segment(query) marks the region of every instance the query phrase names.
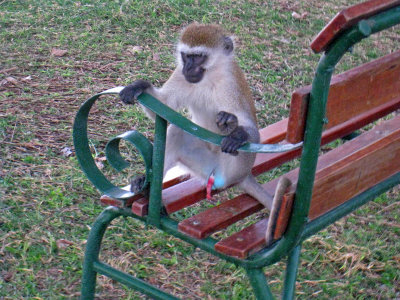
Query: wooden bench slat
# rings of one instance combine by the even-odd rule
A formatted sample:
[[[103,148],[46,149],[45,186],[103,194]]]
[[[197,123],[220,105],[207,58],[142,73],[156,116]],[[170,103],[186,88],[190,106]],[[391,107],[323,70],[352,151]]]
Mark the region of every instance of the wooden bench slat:
[[[102,195],[100,198],[100,202],[104,205],[109,206],[109,205],[117,207],[129,207],[135,202],[139,201],[143,206],[143,196],[139,194],[124,200],[120,200],[112,198],[106,195]],[[163,183],[163,189],[167,188],[180,183],[189,179],[191,175],[187,174],[186,174],[179,176],[167,181]],[[128,191],[130,190],[130,185],[126,186],[122,188]],[[147,215],[147,207],[140,207],[140,209],[145,209]],[[142,214],[138,212],[137,214],[143,216]]]
[[[328,98],[326,115],[329,122],[324,128],[327,129],[334,127],[355,117],[360,114],[377,108],[399,97],[400,91],[400,50],[378,59],[362,65],[333,77],[331,81],[331,85]],[[304,131],[306,119],[308,101],[311,90],[311,86],[307,86],[296,90],[292,96],[286,140],[291,143],[297,143],[303,140]],[[374,85],[369,84],[374,81]],[[378,114],[376,118],[381,117]]]
[[[338,13],[323,29],[313,40],[311,44],[312,50],[316,53],[326,50],[329,44],[344,30],[354,25],[362,19],[367,18],[382,11],[389,9],[399,4],[400,2],[399,0],[371,0],[347,8]]]
[[[267,228],[268,223],[268,219],[266,218],[258,222],[253,224],[234,234],[225,239],[222,240],[215,244],[215,250],[221,253],[232,256],[240,258],[246,258],[247,256],[260,250],[265,246],[265,235]]]
[[[186,234],[199,239],[205,238],[215,232],[225,228],[246,217],[264,208],[259,202],[247,194],[243,194],[214,207],[208,209],[194,216],[184,220],[179,223],[178,227],[180,231],[186,233]],[[273,194],[270,197],[272,202]]]
[[[400,118],[397,118],[392,124],[397,128],[381,128],[376,130],[382,131],[376,135],[382,137],[367,148],[362,149],[353,155],[349,156],[342,160],[340,164],[333,165],[321,171],[317,181],[315,183],[309,216],[310,220],[317,218],[326,212],[338,206],[356,195],[361,193],[376,184],[386,179],[400,171]],[[326,201],[326,199],[332,199],[332,201]],[[338,151],[337,155],[341,155]]]
[[[250,255],[260,250],[266,246],[265,236],[269,219],[265,218],[222,240],[215,244],[216,251],[232,256],[244,259]],[[279,239],[284,233],[287,227],[293,204],[293,196],[285,196],[282,202],[281,209],[278,217],[274,234],[274,240]]]
[[[400,171],[400,115],[375,127],[370,131],[321,156],[318,162],[309,216],[311,221],[378,183],[386,179]],[[265,231],[260,230],[261,225],[255,226],[255,224],[215,244],[215,249],[222,253],[243,258],[265,246]],[[292,180],[293,185],[289,193],[285,194],[284,202],[290,203],[294,196],[299,170],[295,169],[284,175]],[[288,213],[279,220],[281,231],[275,232],[274,239],[280,238],[284,232],[281,228],[286,228],[289,217]],[[274,191],[279,178],[262,185],[268,191]],[[245,243],[241,240],[244,235],[248,235]],[[241,242],[236,242],[239,237]],[[261,224],[266,224],[264,220]]]
[[[273,144],[278,143],[284,140],[286,136],[287,129],[288,123],[288,118],[279,121],[273,124],[267,126],[259,130],[261,143],[266,144]]]

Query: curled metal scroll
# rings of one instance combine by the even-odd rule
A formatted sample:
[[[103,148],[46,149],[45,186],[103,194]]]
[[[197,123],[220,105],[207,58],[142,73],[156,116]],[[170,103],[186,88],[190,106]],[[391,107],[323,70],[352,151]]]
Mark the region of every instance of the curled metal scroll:
[[[80,108],[75,118],[73,130],[73,137],[76,155],[82,169],[88,178],[94,185],[98,189],[103,193],[115,199],[123,200],[134,196],[134,193],[118,187],[112,184],[97,167],[91,153],[87,133],[87,126],[88,116],[91,108],[95,102],[101,95],[110,94],[118,94],[119,89],[110,89],[94,96],[88,99]],[[125,140],[137,148],[142,156],[145,164],[146,172],[146,180],[144,186],[145,187],[151,177],[152,157],[153,147],[146,137],[136,131],[129,131],[112,139],[107,143],[105,151],[108,162],[119,172],[130,164],[122,158],[119,149],[120,140]]]

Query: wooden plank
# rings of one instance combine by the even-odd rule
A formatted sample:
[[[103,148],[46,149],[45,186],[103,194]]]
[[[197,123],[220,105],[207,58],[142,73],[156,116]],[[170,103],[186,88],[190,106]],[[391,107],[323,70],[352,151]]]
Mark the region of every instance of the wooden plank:
[[[134,202],[143,197],[141,196],[143,195],[136,195],[132,197],[125,200],[120,200],[113,198],[110,197],[106,195],[102,195],[100,198],[101,205],[108,206],[120,207],[120,208],[124,207],[128,207]]]
[[[288,124],[288,120],[287,118],[267,126],[259,130],[261,143],[266,144],[273,144],[278,143],[284,140],[286,136],[287,128]]]
[[[220,241],[215,244],[215,250],[224,254],[244,259],[248,256],[266,247],[265,235],[267,230],[269,219],[265,218],[247,227]],[[290,216],[294,197],[291,195],[285,195],[283,199],[274,234],[274,240],[280,239],[284,233],[287,227],[288,221]]]
[[[380,106],[363,113],[362,113],[357,116],[338,125],[323,132],[322,137],[321,145],[323,145],[342,137],[347,135],[361,128],[378,119],[383,117],[396,110],[400,109],[400,97],[386,103]]]
[[[309,215],[310,221],[322,215],[328,211],[342,204],[351,198],[400,171],[400,122],[397,122],[397,127],[392,134],[384,128],[379,131],[376,128],[376,135],[381,136],[380,140],[350,156],[345,157],[341,162],[321,170],[315,184]],[[337,156],[341,153],[335,153]]]
[[[192,178],[178,184],[170,186],[162,191],[162,197],[164,206],[169,214],[177,211],[187,206],[189,206],[201,200],[206,198],[206,191],[202,182],[197,178]],[[147,198],[142,197],[138,200],[132,203],[132,212],[139,216],[143,216],[147,214],[148,210],[148,204],[149,202]]]
[[[148,210],[149,202],[148,198],[142,197],[139,198],[139,199],[132,203],[131,209],[133,213],[139,216],[145,216],[148,214]]]
[[[354,25],[362,19],[368,18],[381,12],[389,9],[400,4],[400,0],[370,0],[350,7],[343,10],[336,15],[323,29],[313,40],[311,44],[312,50],[316,53],[326,50],[329,44],[342,32],[346,29]]]
[[[186,181],[190,179],[190,174],[183,174],[185,175],[181,175],[165,182],[163,182],[163,189],[165,189],[180,183]]]
[[[365,64],[333,77],[331,83],[327,105],[327,111],[326,115],[329,122],[324,129],[332,128],[352,119],[365,112],[375,110],[379,107],[383,108],[386,103],[399,99],[400,91],[400,50]],[[291,143],[297,143],[303,140],[309,96],[311,91],[311,86],[307,86],[296,90],[293,94],[290,110],[286,140]],[[382,114],[377,114],[371,119],[378,119]],[[399,106],[393,106],[394,110]]]
[[[127,199],[123,200],[119,200],[114,198],[112,198],[106,195],[102,195],[100,198],[101,205],[108,206],[120,207],[120,208],[124,207],[128,207],[135,201],[136,201],[142,197],[141,195],[136,195]],[[121,188],[124,190],[129,191],[130,189],[130,185],[128,185]]]
[[[101,204],[106,206],[125,207],[129,207],[135,202],[143,198],[143,195],[139,194],[124,200],[120,200],[113,198],[110,197],[106,195],[101,195],[100,200]],[[190,174],[185,174],[172,179],[163,183],[163,187],[164,189],[172,186],[187,180],[190,178]],[[130,185],[128,185],[122,188],[123,189],[129,191],[130,189]],[[142,207],[139,209],[145,209],[147,208]],[[142,214],[137,213],[138,215],[143,216]],[[139,201],[139,203],[143,203],[143,201]],[[147,215],[147,211],[146,209],[146,213]]]
[[[274,235],[273,234],[273,239],[275,240],[279,239],[283,235],[286,230],[290,216],[292,212],[292,208],[294,200],[294,197],[286,195],[283,198],[280,211],[278,217],[276,221]]]
[[[264,219],[254,224],[224,239],[215,244],[215,250],[219,252],[227,255],[236,257],[241,258],[245,258],[249,255],[258,251],[265,247],[265,233],[267,229],[268,219]]]
[[[221,230],[250,215],[264,208],[259,202],[247,194],[243,194],[214,207],[208,209],[194,216],[184,220],[179,223],[178,227],[180,231],[185,233],[190,236],[201,239],[206,237],[217,231]],[[270,197],[272,202],[272,194]]]
[[[357,195],[400,171],[400,116],[375,127],[370,131],[321,156],[318,162],[309,216],[309,220],[313,220]],[[217,243],[215,249],[223,253],[243,258],[265,246],[265,231],[260,230],[260,226],[249,227]],[[285,194],[285,201],[291,202],[294,196],[299,170],[295,169],[284,175],[292,180],[293,186],[289,193]],[[282,228],[286,228],[290,216],[283,214],[279,225],[281,229],[273,236],[277,239],[283,235]],[[279,178],[262,185],[269,192],[274,191]],[[243,239],[244,234],[250,236],[239,243],[235,242],[237,238]]]

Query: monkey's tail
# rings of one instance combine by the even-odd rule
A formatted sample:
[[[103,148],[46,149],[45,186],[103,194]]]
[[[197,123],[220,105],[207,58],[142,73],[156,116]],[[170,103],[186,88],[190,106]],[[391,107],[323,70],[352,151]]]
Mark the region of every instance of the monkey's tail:
[[[274,238],[274,234],[276,226],[276,223],[284,195],[288,190],[291,187],[292,183],[287,177],[281,177],[277,185],[275,192],[268,222],[266,234],[265,238],[266,242],[267,245],[271,243],[272,242]]]

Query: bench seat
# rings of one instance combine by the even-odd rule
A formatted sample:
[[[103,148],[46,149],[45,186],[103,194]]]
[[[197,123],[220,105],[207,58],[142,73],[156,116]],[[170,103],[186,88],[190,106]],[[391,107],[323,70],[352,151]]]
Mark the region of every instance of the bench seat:
[[[323,145],[350,134],[368,124],[400,108],[400,50],[333,77],[328,98],[327,115],[329,122],[322,133],[321,144]],[[367,179],[373,174],[364,168],[362,164],[385,158],[395,173],[398,171],[395,163],[383,156],[375,157],[382,154],[387,155],[383,148],[391,138],[397,138],[398,117],[390,121],[378,126],[376,130],[367,133],[320,157],[317,168],[316,178],[309,218],[313,219],[354,196],[353,189],[361,193],[364,188],[359,184],[365,184],[366,188],[380,180],[375,178],[369,184]],[[179,223],[179,230],[192,237],[202,239],[239,221],[263,209],[257,201],[247,194],[243,194],[185,220]],[[261,143],[298,143],[303,139],[307,114],[307,108],[311,90],[311,85],[298,89],[293,93],[289,118],[260,129]],[[165,211],[169,214],[179,211],[206,198],[206,191],[201,180],[185,174],[163,183],[162,198]],[[217,243],[215,247],[219,252],[237,257],[244,258],[265,246],[264,238],[268,220],[265,219]],[[256,176],[266,172],[300,156],[302,149],[297,149],[280,153],[258,153],[251,173]],[[298,173],[298,168],[284,175],[294,183],[291,190],[284,197],[275,225],[274,238],[279,239],[286,229],[293,203]],[[147,216],[149,202],[147,198],[137,194],[123,204],[130,207],[133,213],[139,216]],[[279,178],[263,185],[272,200]],[[100,200],[106,205],[122,206],[117,200],[104,196]],[[366,87],[370,81],[377,82],[379,87],[372,91]],[[384,179],[390,175],[383,169],[378,175]],[[344,197],[335,196],[335,201],[324,201],[339,192]],[[395,151],[396,144],[388,143],[390,151]],[[338,191],[337,186],[344,191]],[[213,191],[214,195],[220,191]],[[337,182],[344,183],[339,186]]]

